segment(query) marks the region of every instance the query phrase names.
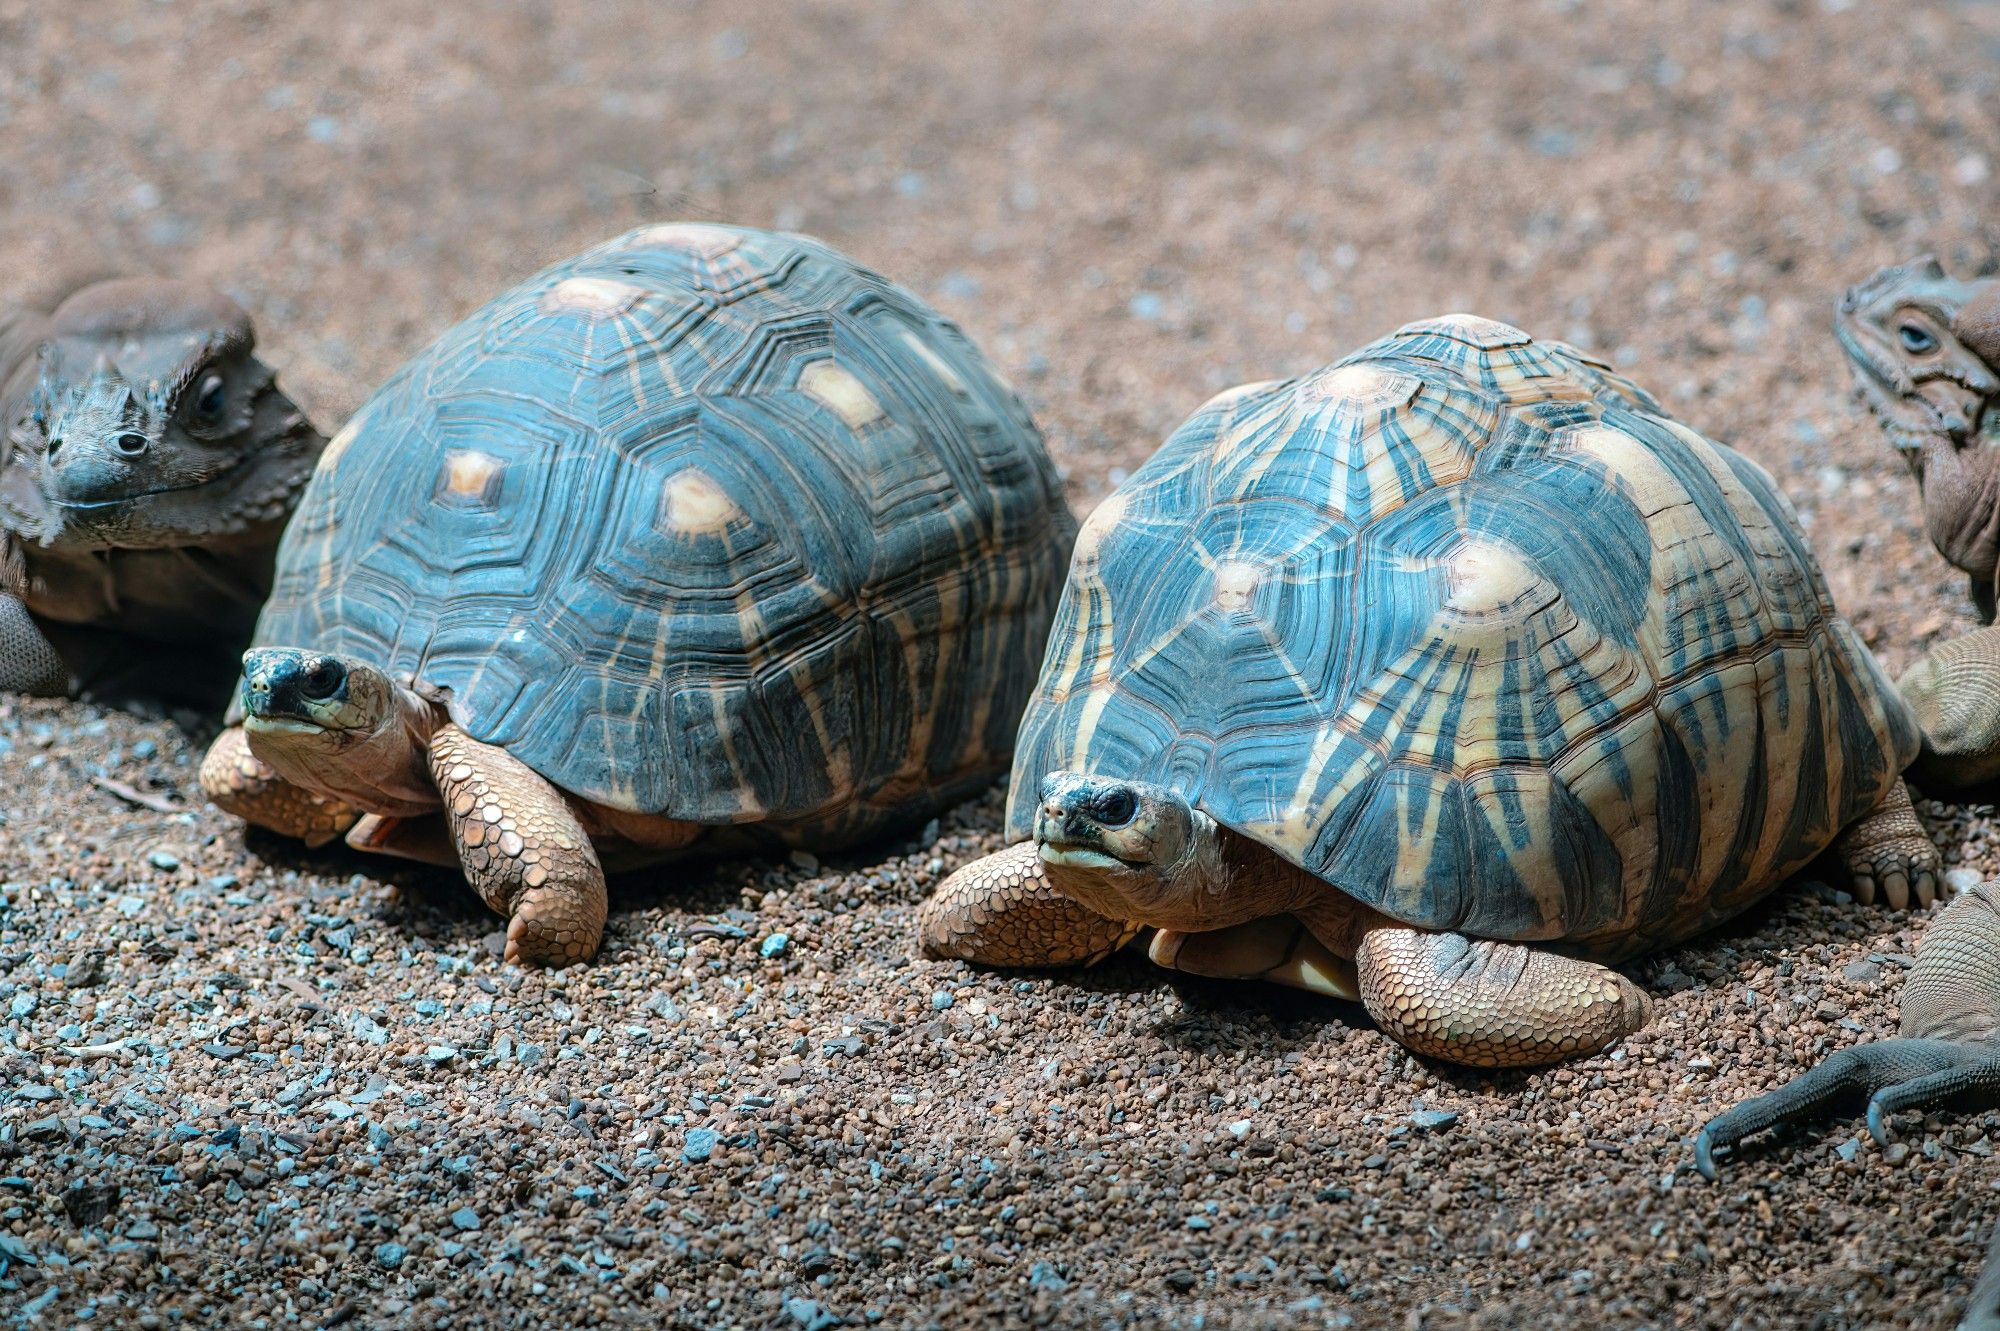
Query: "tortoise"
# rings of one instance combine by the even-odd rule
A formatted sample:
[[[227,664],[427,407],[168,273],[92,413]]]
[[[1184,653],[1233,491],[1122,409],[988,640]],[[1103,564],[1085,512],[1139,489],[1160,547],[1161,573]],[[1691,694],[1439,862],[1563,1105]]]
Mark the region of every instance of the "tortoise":
[[[507,959],[563,965],[595,955],[607,910],[604,871],[690,855],[788,847],[841,848],[925,819],[1005,771],[1020,710],[1033,684],[1076,525],[1027,409],[967,338],[914,295],[812,238],[720,225],[666,222],[636,230],[540,272],[463,320],[395,374],[330,442],[280,549],[274,592],[259,621],[231,721],[205,758],[200,780],[215,804],[279,833],[460,866],[481,897],[507,919]]]
[[[1969,591],[1982,624],[1992,624],[1996,608],[1996,576],[2000,568],[2000,410],[1993,410],[2000,392],[2000,279],[1951,279],[1934,257],[1927,256],[1883,269],[1843,294],[1836,313],[1835,334],[1849,362],[1856,397],[1869,409],[1907,463],[1921,488],[1926,529],[1941,556],[1967,575]]]
[[[1942,874],[1899,774],[1919,752],[1920,725],[1992,689],[1994,658],[1932,671],[1918,708],[1904,701],[1834,606],[1792,509],[1758,464],[1670,419],[1647,393],[1582,352],[1473,315],[1417,321],[1317,372],[1226,391],[1199,409],[1082,527],[1040,682],[1023,717],[1006,810],[1010,846],[948,877],[918,917],[925,954],[1010,967],[1095,962],[1149,928],[1152,959],[1187,972],[1272,979],[1359,1001],[1389,1035],[1422,1054],[1483,1066],[1532,1065],[1602,1048],[1647,1020],[1645,995],[1611,965],[1695,935],[1736,914],[1829,847],[1838,847],[1863,901],[1930,904]]]
[[[220,704],[269,588],[280,534],[325,442],[256,355],[253,322],[234,300],[202,286],[168,279],[124,278],[79,283],[49,309],[38,301],[0,314],[0,689],[38,694],[133,693]]]

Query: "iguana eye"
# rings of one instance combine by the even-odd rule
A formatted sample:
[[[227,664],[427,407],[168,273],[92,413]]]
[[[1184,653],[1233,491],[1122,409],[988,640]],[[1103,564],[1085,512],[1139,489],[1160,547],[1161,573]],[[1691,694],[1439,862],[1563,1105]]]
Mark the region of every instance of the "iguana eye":
[[[193,410],[196,418],[208,423],[220,419],[227,405],[227,383],[221,375],[212,373],[202,380],[193,403]]]
[[[1898,331],[1899,339],[1904,350],[1912,354],[1921,355],[1936,350],[1939,344],[1935,335],[1915,322],[1906,322],[1901,324]]]

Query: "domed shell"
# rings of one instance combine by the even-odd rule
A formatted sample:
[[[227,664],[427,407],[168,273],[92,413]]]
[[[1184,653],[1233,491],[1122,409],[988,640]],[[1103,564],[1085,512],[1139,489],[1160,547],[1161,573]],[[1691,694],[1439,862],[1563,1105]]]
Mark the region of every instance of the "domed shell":
[[[806,237],[676,223],[640,229],[536,275],[462,321],[397,373],[331,442],[290,527],[255,641],[349,654],[443,692],[454,720],[574,794],[616,808],[712,824],[779,819],[829,819],[857,837],[891,817],[976,788],[1003,769],[1045,639],[1074,527],[1039,435],[1023,405],[966,337],[912,294]]]
[[[1413,324],[1303,379],[1241,387],[1209,401],[1083,525],[1039,686],[1023,721],[1010,800],[1010,832],[1029,836],[1041,776],[1064,768],[1160,783],[1364,903],[1415,926],[1511,940],[1566,940],[1576,951],[1615,958],[1688,936],[1735,912],[1810,859],[1887,792],[1916,752],[1919,734],[1904,704],[1833,605],[1793,511],[1758,465],[1669,419],[1645,392],[1572,349],[1487,320],[1459,316]]]

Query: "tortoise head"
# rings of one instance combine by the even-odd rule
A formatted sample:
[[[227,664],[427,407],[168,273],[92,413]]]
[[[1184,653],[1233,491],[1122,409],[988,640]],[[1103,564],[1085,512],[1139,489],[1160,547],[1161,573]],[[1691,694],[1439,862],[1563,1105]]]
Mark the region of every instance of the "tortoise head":
[[[1268,903],[1235,898],[1222,854],[1222,828],[1177,792],[1151,784],[1072,772],[1053,772],[1043,779],[1033,831],[1044,871],[1053,887],[1085,907],[1106,917],[1192,932],[1225,927],[1272,913]]]
[[[364,663],[293,648],[259,648],[244,653],[240,695],[246,730],[253,735],[298,736],[336,746],[370,736],[397,720],[396,687],[381,671]]]
[[[2000,554],[2000,413],[1988,410],[2000,385],[2000,280],[1959,281],[1949,277],[1933,257],[1887,268],[1845,293],[1836,312],[1835,331],[1853,374],[1855,392],[1905,459],[1922,490],[1927,530],[1941,554],[1977,579],[1991,579]]]
[[[13,426],[21,455],[36,460],[37,534],[43,542],[90,547],[160,547],[187,545],[283,521],[324,443],[255,355],[251,319],[231,299],[196,286],[163,280],[137,279],[97,283],[72,295],[48,318],[26,416]]]
[[[245,653],[239,695],[244,728],[252,753],[288,782],[372,812],[402,812],[436,805],[436,794],[425,760],[426,743],[439,715],[435,705],[393,681],[378,668],[353,659],[295,648],[258,648]]]

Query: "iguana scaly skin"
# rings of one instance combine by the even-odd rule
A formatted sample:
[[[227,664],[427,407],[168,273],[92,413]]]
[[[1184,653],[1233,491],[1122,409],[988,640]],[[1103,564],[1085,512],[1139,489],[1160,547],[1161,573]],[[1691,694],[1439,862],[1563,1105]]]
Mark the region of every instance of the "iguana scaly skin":
[[[228,298],[196,286],[164,280],[122,279],[82,285],[46,311],[23,307],[0,313],[0,688],[49,695],[84,690],[218,702],[270,584],[278,537],[325,442],[254,355],[254,333],[248,316]]]

